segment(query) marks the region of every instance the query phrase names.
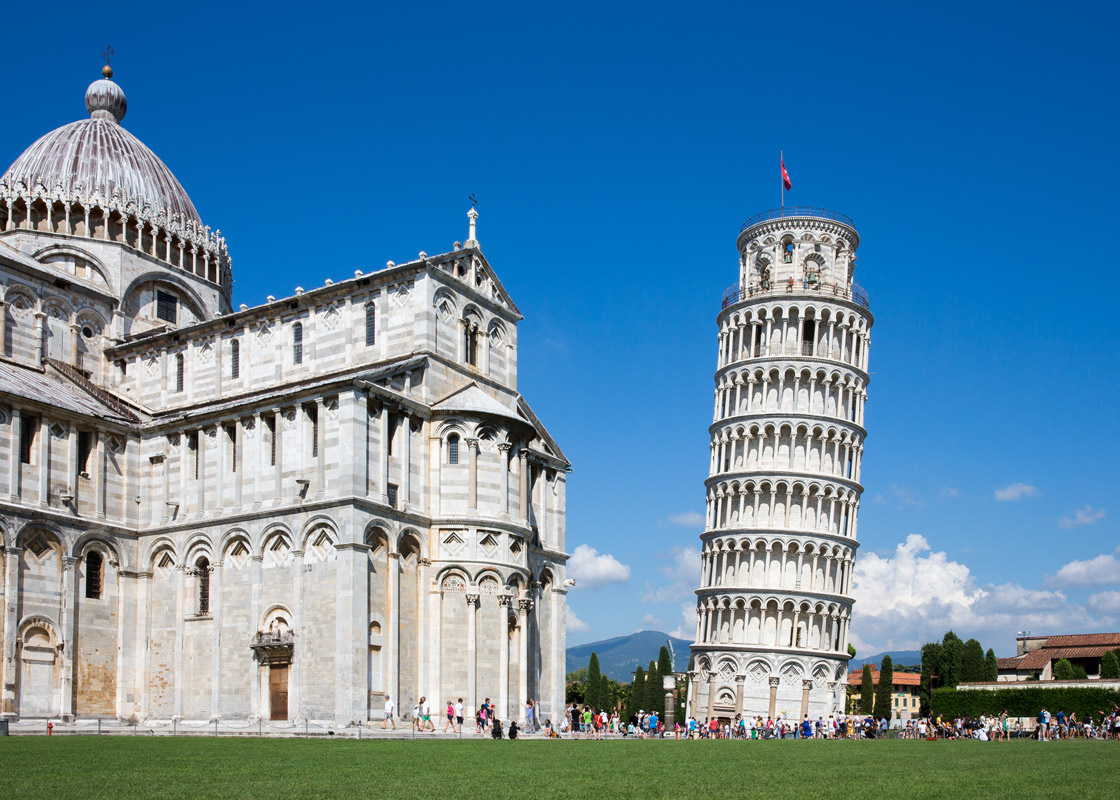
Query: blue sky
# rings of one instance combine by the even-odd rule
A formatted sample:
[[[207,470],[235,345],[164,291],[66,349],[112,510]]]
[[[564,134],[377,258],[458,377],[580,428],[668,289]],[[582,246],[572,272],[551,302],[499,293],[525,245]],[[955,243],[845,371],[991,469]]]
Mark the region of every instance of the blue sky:
[[[853,636],[862,653],[914,646],[952,627],[1008,655],[1017,629],[1045,633],[1120,629],[1115,398],[1120,394],[1110,246],[1117,219],[1115,9],[1100,3],[1073,9],[1034,4],[844,5],[434,3],[328,7],[309,19],[306,4],[121,5],[110,13],[76,5],[80,26],[19,4],[6,11],[9,67],[0,157],[6,164],[45,131],[83,116],[82,93],[97,75],[106,42],[117,48],[113,66],[131,104],[124,124],[162,157],[189,191],[204,220],[228,236],[235,269],[235,301],[249,304],[427,252],[443,252],[466,234],[467,195],[479,197],[481,246],[525,315],[520,334],[520,388],[570,456],[568,540],[580,586],[571,593],[571,644],[647,628],[690,632],[716,355],[715,320],[722,290],[737,280],[735,238],[742,220],[779,202],[778,150],[783,149],[794,186],[786,202],[834,207],[854,218],[862,238],[856,280],[868,290],[875,315]]]

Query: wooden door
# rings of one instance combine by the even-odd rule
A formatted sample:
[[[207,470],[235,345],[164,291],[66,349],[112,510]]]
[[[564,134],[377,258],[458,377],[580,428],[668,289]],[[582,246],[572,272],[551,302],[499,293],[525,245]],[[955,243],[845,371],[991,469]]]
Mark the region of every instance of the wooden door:
[[[270,670],[269,682],[270,696],[270,720],[288,720],[288,685],[289,665],[271,665]]]

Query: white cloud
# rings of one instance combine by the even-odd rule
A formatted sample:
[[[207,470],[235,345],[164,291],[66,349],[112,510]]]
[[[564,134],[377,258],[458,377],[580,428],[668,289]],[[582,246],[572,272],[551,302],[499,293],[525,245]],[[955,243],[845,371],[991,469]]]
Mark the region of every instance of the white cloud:
[[[630,575],[630,567],[620,562],[609,554],[599,554],[596,549],[585,544],[576,546],[567,565],[567,576],[574,579],[581,588],[592,588],[612,583],[619,583],[627,581]]]
[[[567,633],[585,632],[590,630],[590,626],[585,622],[578,618],[570,606],[566,606],[566,629]]]
[[[940,495],[941,499],[949,499],[958,498],[960,495],[960,489],[955,487],[945,487],[941,490]]]
[[[995,500],[1000,501],[1014,501],[1022,499],[1026,497],[1036,497],[1039,493],[1038,489],[1032,485],[1020,482],[1017,482],[995,491],[994,496]]]
[[[861,653],[870,654],[889,649],[915,649],[927,641],[938,640],[950,628],[965,638],[975,636],[987,645],[998,648],[1013,631],[1024,629],[1056,631],[1087,629],[1098,624],[1085,608],[1070,603],[1062,592],[1028,588],[1017,584],[981,585],[966,564],[949,559],[944,552],[933,552],[925,537],[913,533],[887,557],[871,553],[859,556],[853,576],[852,591],[856,601],[850,638]]]
[[[690,511],[668,516],[668,521],[673,524],[683,527],[703,527],[706,521],[704,515],[698,512]]]
[[[898,503],[898,508],[912,507],[917,508],[924,507],[925,503],[920,498],[911,487],[892,485],[891,491]]]
[[[1066,529],[1094,524],[1104,518],[1107,515],[1105,509],[1093,509],[1090,505],[1086,504],[1083,508],[1077,509],[1073,512],[1073,516],[1062,517],[1059,521],[1059,526]]]
[[[664,622],[652,614],[647,613],[642,617],[641,622],[645,625],[654,628],[660,628],[664,626]]]
[[[669,563],[657,570],[665,579],[653,585],[647,582],[643,601],[655,603],[681,601],[688,597],[694,597],[700,582],[700,552],[697,548],[678,546],[673,548],[669,555]]]
[[[1047,579],[1047,585],[1062,587],[1090,586],[1116,583],[1120,572],[1120,562],[1112,554],[1103,554],[1092,559],[1086,560],[1074,560],[1064,565],[1052,576]]]
[[[1120,591],[1104,591],[1095,594],[1090,597],[1088,603],[1089,607],[1094,611],[1100,614],[1112,616],[1120,616]]]
[[[668,632],[670,636],[687,640],[691,642],[695,638],[697,617],[695,603],[681,603],[681,614],[682,622],[678,627],[673,630]]]

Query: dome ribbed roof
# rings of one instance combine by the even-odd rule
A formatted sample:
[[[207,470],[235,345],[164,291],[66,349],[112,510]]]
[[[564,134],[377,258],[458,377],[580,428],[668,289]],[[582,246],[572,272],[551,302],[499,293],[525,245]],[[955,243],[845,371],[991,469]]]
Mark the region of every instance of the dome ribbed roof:
[[[138,207],[149,205],[155,211],[164,211],[201,224],[198,213],[183,187],[163,162],[143,143],[119,124],[127,107],[123,91],[113,81],[102,79],[91,84],[86,93],[86,107],[92,118],[70,123],[48,133],[31,145],[5,172],[2,179],[10,183],[25,181],[29,187],[39,182],[50,189],[58,180],[64,185],[89,191],[99,190],[107,199],[116,193],[135,202]]]

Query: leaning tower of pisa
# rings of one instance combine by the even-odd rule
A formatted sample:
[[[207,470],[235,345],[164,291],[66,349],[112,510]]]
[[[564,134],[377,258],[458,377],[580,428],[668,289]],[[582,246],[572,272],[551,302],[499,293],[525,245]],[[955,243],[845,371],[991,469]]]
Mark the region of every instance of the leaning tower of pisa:
[[[719,341],[709,477],[706,482],[707,509],[689,699],[690,712],[700,719],[783,715],[791,721],[843,712],[848,655],[848,629],[852,606],[850,590],[856,547],[870,327],[873,322],[865,292],[853,282],[858,235],[849,217],[822,208],[785,208],[748,219],[738,237],[740,280],[725,293],[718,317]]]

